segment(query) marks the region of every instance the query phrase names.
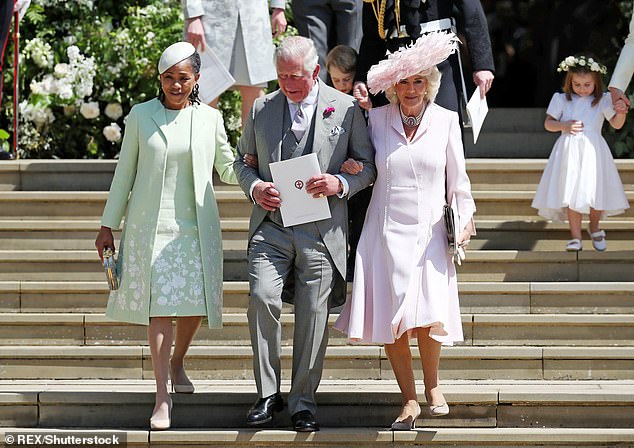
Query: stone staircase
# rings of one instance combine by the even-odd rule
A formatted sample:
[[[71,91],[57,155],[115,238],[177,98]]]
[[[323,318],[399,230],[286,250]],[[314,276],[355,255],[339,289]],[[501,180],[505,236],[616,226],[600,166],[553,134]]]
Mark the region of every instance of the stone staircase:
[[[444,419],[419,418],[417,432],[395,433],[385,430],[399,410],[400,396],[383,347],[347,343],[342,335],[332,330],[319,397],[319,419],[325,430],[310,435],[289,431],[290,417],[282,413],[269,430],[245,430],[243,416],[255,397],[245,310],[248,302],[245,256],[249,204],[237,187],[217,185],[225,252],[224,329],[200,329],[186,362],[198,390],[193,396],[176,395],[172,430],[158,434],[146,430],[153,402],[153,379],[145,327],[109,321],[103,315],[108,292],[93,245],[114,161],[21,161],[0,163],[0,430],[0,447],[5,434],[17,431],[81,431],[117,429],[127,436],[128,446],[251,446],[370,447],[441,446],[634,446],[634,210],[604,222],[609,246],[607,253],[595,253],[586,237],[586,250],[578,254],[563,252],[568,227],[542,221],[529,206],[545,161],[537,159],[469,159],[468,166],[476,200],[478,234],[459,273],[465,343],[442,349],[441,379],[452,413]],[[293,323],[292,308],[283,313],[283,393],[289,388]],[[618,160],[617,165],[631,202],[634,198],[634,161]],[[416,376],[421,379],[420,363],[415,359]]]

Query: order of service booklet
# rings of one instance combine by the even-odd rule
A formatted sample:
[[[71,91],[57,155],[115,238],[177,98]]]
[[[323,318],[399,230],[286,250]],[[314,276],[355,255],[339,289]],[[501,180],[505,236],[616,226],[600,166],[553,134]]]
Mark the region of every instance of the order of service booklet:
[[[201,100],[205,103],[209,103],[230,87],[235,83],[234,79],[226,68],[222,64],[219,59],[209,47],[204,51],[199,53],[201,57],[201,66],[200,77],[198,82],[199,86],[199,93]]]
[[[269,164],[272,177],[275,188],[280,192],[281,204],[280,210],[283,223],[285,227],[331,218],[330,210],[327,197],[315,198],[306,191],[306,184],[311,177],[322,173],[321,172],[316,154],[312,153],[303,156]]]

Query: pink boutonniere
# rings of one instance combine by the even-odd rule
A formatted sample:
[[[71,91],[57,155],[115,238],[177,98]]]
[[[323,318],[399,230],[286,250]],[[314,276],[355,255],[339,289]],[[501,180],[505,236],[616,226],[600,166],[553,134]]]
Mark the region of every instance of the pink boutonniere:
[[[323,114],[323,118],[328,118],[334,111],[335,113],[335,108],[331,106],[324,109]]]

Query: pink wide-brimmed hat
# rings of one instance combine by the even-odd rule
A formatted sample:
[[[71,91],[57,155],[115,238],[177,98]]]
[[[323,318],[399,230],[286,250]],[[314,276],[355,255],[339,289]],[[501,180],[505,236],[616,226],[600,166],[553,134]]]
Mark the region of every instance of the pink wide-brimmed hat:
[[[400,80],[432,68],[448,58],[458,47],[459,40],[455,34],[450,32],[435,32],[421,36],[412,44],[387,55],[387,58],[372,66],[367,75],[367,86],[372,94],[376,94],[397,84]]]

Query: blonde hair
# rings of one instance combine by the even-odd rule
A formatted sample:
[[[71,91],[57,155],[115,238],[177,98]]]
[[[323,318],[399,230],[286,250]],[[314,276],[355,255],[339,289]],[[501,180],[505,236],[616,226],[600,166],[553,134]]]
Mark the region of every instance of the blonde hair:
[[[426,79],[428,84],[425,99],[432,103],[437,95],[441,81],[441,74],[437,67],[436,66],[418,73],[412,76],[420,76]],[[386,96],[391,104],[400,104],[396,93],[396,85],[393,85],[386,90]]]

